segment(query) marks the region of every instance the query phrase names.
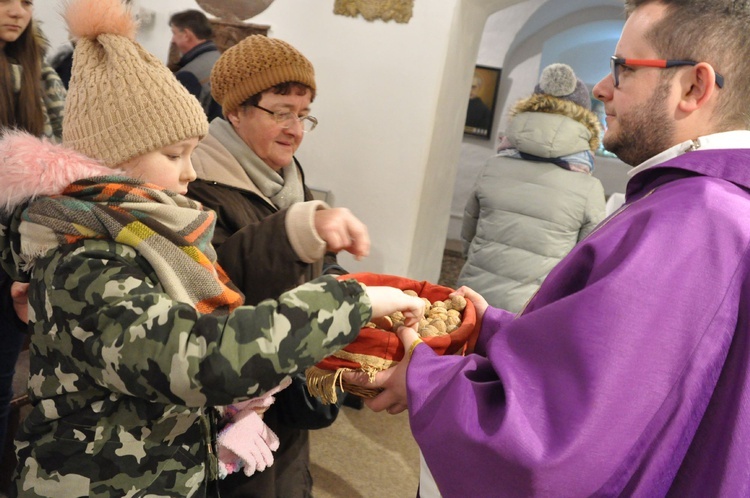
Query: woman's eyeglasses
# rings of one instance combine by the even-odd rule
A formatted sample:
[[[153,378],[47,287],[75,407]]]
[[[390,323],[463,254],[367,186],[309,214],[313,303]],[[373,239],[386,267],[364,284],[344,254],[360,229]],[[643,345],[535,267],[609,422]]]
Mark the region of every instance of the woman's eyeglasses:
[[[281,125],[283,129],[288,129],[296,123],[301,123],[304,132],[310,132],[317,126],[318,121],[314,116],[309,116],[298,117],[295,113],[287,111],[283,112],[275,112],[256,104],[252,104],[253,106],[271,115],[276,122]]]

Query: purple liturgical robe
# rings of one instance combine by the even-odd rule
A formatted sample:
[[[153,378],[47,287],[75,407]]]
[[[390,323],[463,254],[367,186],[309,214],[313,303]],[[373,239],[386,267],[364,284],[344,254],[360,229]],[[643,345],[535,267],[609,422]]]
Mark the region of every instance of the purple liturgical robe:
[[[427,347],[416,347],[407,374],[411,429],[444,497],[599,496],[750,497],[750,150],[694,150],[639,173],[629,181],[626,204],[582,242],[551,272],[540,289],[519,316],[490,307],[485,315],[475,355],[438,357]]]

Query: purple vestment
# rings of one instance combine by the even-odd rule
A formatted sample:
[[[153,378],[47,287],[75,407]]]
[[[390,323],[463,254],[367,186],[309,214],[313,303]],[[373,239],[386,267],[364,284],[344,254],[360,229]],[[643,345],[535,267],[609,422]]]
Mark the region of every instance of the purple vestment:
[[[562,260],[519,316],[490,307],[485,315],[475,355],[438,357],[427,347],[416,347],[407,375],[411,429],[444,497],[500,497],[533,496],[568,497],[603,496],[750,497],[750,149],[692,151],[636,174],[629,182],[625,207],[603,223]]]

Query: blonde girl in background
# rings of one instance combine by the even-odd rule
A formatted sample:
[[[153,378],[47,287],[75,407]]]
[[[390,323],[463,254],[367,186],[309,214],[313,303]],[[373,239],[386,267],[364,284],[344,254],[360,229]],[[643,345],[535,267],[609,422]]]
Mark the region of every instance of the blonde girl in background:
[[[32,19],[33,2],[28,0],[0,0],[0,137],[9,128],[24,130],[34,135],[59,140],[62,134],[62,114],[66,90],[56,72],[44,62],[44,54],[47,47],[46,41]],[[17,317],[12,302],[10,289],[12,281],[4,271],[0,270],[0,366],[0,452],[4,449],[11,399],[13,395],[12,382],[19,353],[26,338],[25,326]]]
[[[63,109],[66,92],[64,85],[57,74],[43,59],[48,45],[40,29],[36,26],[32,18],[33,10],[33,2],[28,0],[0,0],[0,72],[0,128],[15,128],[24,130],[36,136],[43,136],[59,140],[62,135]]]

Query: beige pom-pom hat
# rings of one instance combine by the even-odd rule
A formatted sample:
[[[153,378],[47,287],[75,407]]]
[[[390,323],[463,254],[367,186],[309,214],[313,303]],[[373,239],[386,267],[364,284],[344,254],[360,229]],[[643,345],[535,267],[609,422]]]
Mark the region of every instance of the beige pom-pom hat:
[[[71,34],[77,41],[73,60],[72,75],[64,109],[63,130],[63,145],[113,167],[135,157],[189,138],[206,136],[208,129],[207,118],[197,99],[189,93],[160,60],[135,41],[136,23],[128,8],[119,0],[72,0],[67,5],[64,15]]]

